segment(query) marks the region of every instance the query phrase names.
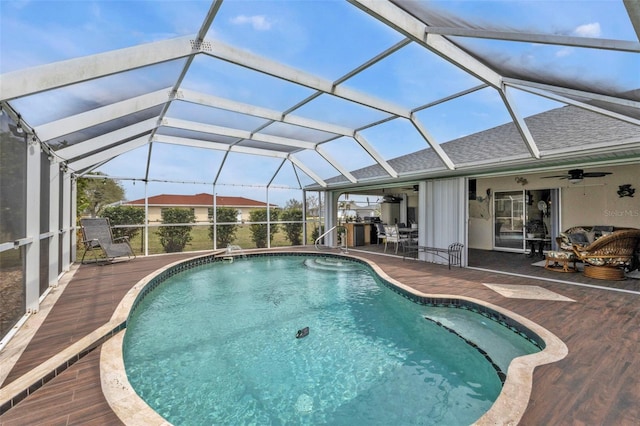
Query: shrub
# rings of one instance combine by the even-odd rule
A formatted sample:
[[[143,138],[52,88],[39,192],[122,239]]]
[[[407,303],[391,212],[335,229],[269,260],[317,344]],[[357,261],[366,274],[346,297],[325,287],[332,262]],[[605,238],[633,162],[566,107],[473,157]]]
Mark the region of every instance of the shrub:
[[[286,223],[282,225],[289,241],[290,241],[291,245],[302,245],[302,223]],[[291,208],[283,211],[280,217],[281,220],[286,221],[302,221],[303,216],[301,208]]]
[[[222,248],[226,247],[234,241],[236,237],[238,226],[236,223],[231,225],[216,225],[216,244],[218,248]],[[216,222],[236,222],[238,213],[236,209],[225,207],[218,207],[216,210]],[[213,240],[213,226],[211,226],[208,233],[209,239]]]
[[[108,218],[112,226],[121,225],[125,225],[144,224],[145,216],[144,209],[130,206],[116,206],[112,207],[107,207],[103,209],[102,216]],[[139,233],[140,228],[116,228],[112,229],[114,238],[127,237],[131,240]]]
[[[191,234],[192,226],[162,226],[157,232],[160,238],[160,242],[166,253],[178,252],[182,252],[187,244],[192,238]],[[170,208],[162,210],[162,224],[187,223],[195,223],[195,215],[193,210],[181,208]]]
[[[267,247],[267,223],[263,224],[250,224],[251,239],[255,243],[257,248],[263,248]],[[267,209],[257,209],[250,212],[250,222],[267,222]],[[273,241],[273,236],[278,230],[278,226],[276,223],[272,222],[270,228],[269,242]],[[279,211],[273,208],[270,212],[271,221],[275,221],[277,220]]]

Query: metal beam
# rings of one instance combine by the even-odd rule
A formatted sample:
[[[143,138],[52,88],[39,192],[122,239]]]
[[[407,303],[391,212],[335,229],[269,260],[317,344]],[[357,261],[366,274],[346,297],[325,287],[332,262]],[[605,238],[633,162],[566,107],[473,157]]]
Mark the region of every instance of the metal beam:
[[[593,105],[578,101],[574,99],[559,95],[558,94],[537,88],[527,86],[523,86],[519,84],[505,84],[508,86],[559,102],[569,104],[603,115],[623,121],[640,126],[640,120],[602,108]]]
[[[162,126],[183,129],[212,134],[237,138],[245,140],[251,140],[271,144],[275,144],[293,148],[304,149],[316,149],[316,143],[302,141],[295,139],[275,136],[250,132],[248,131],[207,124],[184,120],[171,118],[166,118],[161,122]]]
[[[440,56],[444,59],[494,87],[501,88],[501,79],[500,75],[452,43],[443,36],[436,34],[428,34],[428,26],[391,2],[375,0],[347,0],[351,3],[379,21],[384,23],[419,44]]]
[[[626,9],[636,34],[637,39],[640,40],[640,2],[637,0],[623,0],[624,5]]]
[[[280,171],[287,160],[285,159],[282,160],[282,161],[267,184],[266,187],[269,188],[275,179],[277,175]]]
[[[193,49],[193,36],[184,36],[178,38],[160,41],[83,57],[53,63],[7,73],[0,76],[0,100],[9,100],[94,79],[129,70],[186,57],[195,53]]]
[[[192,139],[169,136],[161,135],[155,135],[154,142],[195,147],[222,151],[255,155],[267,157],[287,159],[292,162],[302,170],[312,179],[321,186],[326,187],[327,183],[300,161],[289,154],[280,152],[240,146],[236,145],[229,145]]]
[[[454,163],[442,148],[435,140],[435,139],[414,114],[410,121],[416,129],[419,132],[436,154],[449,170],[455,170],[456,167]]]
[[[178,145],[215,150],[220,151],[225,151],[237,153],[251,154],[261,156],[276,158],[287,158],[288,153],[241,146],[235,145],[231,145],[215,142],[211,142],[194,139],[156,134],[153,139],[153,142],[157,142]]]
[[[289,155],[287,158],[295,165],[306,174],[313,180],[321,186],[327,188],[327,183],[319,176],[310,169],[303,163],[292,155]]]
[[[504,78],[504,83],[509,85],[535,88],[551,92],[560,93],[569,96],[573,96],[588,99],[597,100],[618,105],[640,109],[640,102],[622,98],[599,94],[594,92],[590,92],[563,87],[550,85],[546,84],[511,78]]]
[[[292,115],[283,116],[280,112],[209,95],[191,91],[185,90],[181,94],[181,99],[186,101],[236,112],[280,122],[296,125],[316,130],[352,137],[355,130],[344,127]],[[327,153],[326,150],[320,149],[321,144],[315,144],[311,147],[303,146],[310,142],[294,141],[301,148],[314,149],[337,170],[350,181],[357,182],[354,176]],[[279,142],[273,137],[266,139],[264,135],[257,133],[251,133],[244,131],[237,131],[229,129],[229,133],[220,133],[222,128],[217,129],[218,134],[270,143],[279,143],[290,146],[290,141],[283,137]],[[382,158],[370,145],[359,143],[373,159]],[[173,119],[167,119],[169,123],[178,123]],[[381,164],[382,167],[391,167],[382,159],[386,166]]]
[[[348,100],[384,112],[408,118],[410,111],[406,108],[391,103],[341,86],[336,87],[334,82],[311,74],[230,46],[219,41],[211,42],[211,50],[203,53],[222,60],[294,83]]]
[[[75,171],[82,170],[93,165],[106,162],[120,155],[144,145],[148,143],[148,136],[143,136],[117,146],[102,150],[92,155],[73,161],[68,162],[67,164],[70,169]]]
[[[119,118],[150,108],[160,105],[169,100],[170,88],[166,88],[122,101],[111,104],[82,113],[34,127],[34,130],[42,141],[47,141]]]
[[[321,156],[342,174],[346,178],[353,183],[357,183],[357,179],[345,168],[330,155],[322,146],[317,146],[316,150],[320,156]]]
[[[640,52],[640,43],[631,41],[607,39],[601,39],[581,37],[556,35],[552,34],[539,34],[518,32],[498,31],[479,29],[448,27],[438,27],[428,26],[427,32],[431,34],[437,34],[445,36],[453,36],[500,40],[531,43],[577,47],[629,52]]]
[[[239,102],[215,96],[184,89],[178,91],[179,95],[178,100],[194,103],[248,115],[269,120],[295,125],[307,128],[345,136],[349,136],[353,134],[353,129],[345,127],[302,117],[290,115],[282,112],[249,104]]]
[[[70,160],[88,154],[98,151],[122,141],[144,133],[148,133],[158,126],[156,117],[137,123],[97,137],[56,151],[56,155],[66,160]],[[149,136],[145,136],[148,140]]]
[[[396,178],[400,175],[391,166],[368,142],[360,132],[354,132],[353,137],[360,146],[388,173],[391,177]]]
[[[514,101],[511,96],[510,88],[506,86],[499,92],[502,98],[506,107],[510,114],[514,123],[525,143],[527,148],[532,156],[538,160],[540,157],[540,152],[522,116],[518,112]]]

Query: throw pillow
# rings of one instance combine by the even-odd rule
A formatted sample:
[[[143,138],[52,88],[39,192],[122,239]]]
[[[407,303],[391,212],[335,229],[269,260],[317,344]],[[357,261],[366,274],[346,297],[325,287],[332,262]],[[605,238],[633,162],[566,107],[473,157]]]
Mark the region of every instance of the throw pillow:
[[[586,233],[582,232],[577,232],[579,233],[575,233],[569,234],[569,238],[572,244],[576,244],[583,245],[589,244],[589,241]]]

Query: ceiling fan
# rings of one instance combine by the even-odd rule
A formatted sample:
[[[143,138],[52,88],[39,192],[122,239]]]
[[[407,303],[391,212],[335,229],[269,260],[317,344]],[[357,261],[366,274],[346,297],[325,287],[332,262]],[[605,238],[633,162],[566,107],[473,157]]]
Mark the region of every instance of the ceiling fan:
[[[543,177],[544,178],[553,178],[568,179],[572,183],[577,183],[583,180],[583,178],[597,177],[601,177],[612,174],[611,172],[585,172],[581,169],[573,169],[568,171],[568,174]]]
[[[388,194],[383,196],[382,201],[384,203],[401,203],[399,202],[403,199],[400,197],[396,197],[398,196]]]

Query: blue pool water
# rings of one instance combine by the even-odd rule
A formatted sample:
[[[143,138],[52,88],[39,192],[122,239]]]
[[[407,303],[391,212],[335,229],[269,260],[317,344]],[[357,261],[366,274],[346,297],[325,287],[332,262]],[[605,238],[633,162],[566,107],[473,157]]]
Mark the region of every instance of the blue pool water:
[[[145,297],[129,319],[124,344],[125,365],[129,381],[140,396],[161,415],[175,425],[244,424],[277,425],[282,424],[381,425],[398,424],[468,425],[488,410],[502,389],[496,368],[479,350],[467,342],[478,338],[487,340],[492,360],[505,372],[512,357],[539,351],[531,343],[504,327],[475,313],[459,309],[428,307],[415,304],[382,285],[367,266],[346,260],[311,262],[308,267],[303,256],[269,256],[236,260],[232,263],[216,263],[191,269],[169,278]],[[307,337],[296,339],[296,331],[304,327],[311,329]],[[461,327],[459,335],[449,332],[434,321],[451,328]]]

